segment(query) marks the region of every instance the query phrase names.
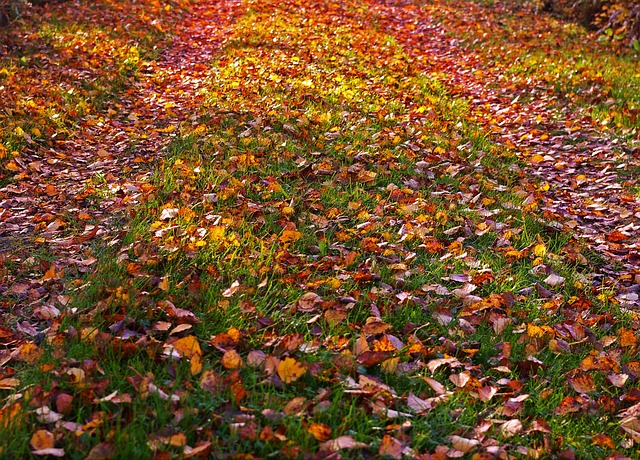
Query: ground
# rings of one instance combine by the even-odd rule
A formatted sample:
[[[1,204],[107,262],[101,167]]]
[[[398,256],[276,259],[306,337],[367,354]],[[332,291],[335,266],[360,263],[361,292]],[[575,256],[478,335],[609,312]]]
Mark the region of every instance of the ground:
[[[114,3],[63,2],[30,9],[1,33],[0,92],[6,108],[0,119],[2,164],[0,225],[2,348],[0,428],[6,432],[2,453],[9,458],[48,456],[87,458],[285,457],[496,458],[635,458],[640,438],[638,328],[640,194],[638,132],[640,70],[636,56],[572,24],[511,2],[255,1]]]

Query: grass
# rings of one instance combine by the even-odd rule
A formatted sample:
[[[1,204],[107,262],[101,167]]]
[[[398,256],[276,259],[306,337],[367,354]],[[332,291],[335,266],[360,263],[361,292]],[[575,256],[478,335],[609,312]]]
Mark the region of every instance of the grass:
[[[250,12],[240,19],[213,66],[204,113],[192,126],[185,125],[158,166],[120,248],[96,248],[100,266],[77,290],[61,320],[52,321],[41,344],[42,358],[22,357],[12,369],[21,379],[20,416],[9,417],[3,408],[3,455],[29,457],[29,438],[38,429],[49,429],[70,458],[82,458],[101,442],[118,446],[117,457],[145,458],[159,452],[178,459],[200,443],[211,442],[210,456],[298,457],[320,450],[322,441],[348,435],[367,446],[351,453],[355,458],[378,454],[385,433],[407,443],[418,453],[452,445],[452,435],[485,440],[515,455],[526,456],[523,447],[554,455],[573,448],[581,458],[599,458],[616,450],[627,453],[616,417],[606,410],[604,396],[614,399],[637,388],[635,379],[621,390],[610,385],[600,373],[592,371],[596,384],[589,403],[568,414],[555,413],[562,399],[579,395],[567,386],[567,378],[607,335],[617,337],[634,322],[599,292],[575,283],[580,269],[565,262],[570,235],[549,232],[527,187],[516,156],[469,120],[468,100],[455,98],[441,81],[429,79],[413,67],[405,50],[376,26],[363,3],[353,0],[344,7],[319,3],[325,14],[314,15],[273,3],[249,2]],[[424,399],[437,396],[426,377],[440,381],[451,395],[422,415],[409,406],[409,392]],[[272,364],[290,356],[307,367],[307,372],[293,382],[282,381]],[[187,351],[171,353],[177,341],[192,337],[201,347],[202,370],[195,369]],[[358,340],[376,351],[389,352],[388,359],[368,362],[355,349]],[[61,413],[66,426],[40,419],[34,409],[46,405]],[[499,427],[510,418],[520,418],[526,429],[509,438]],[[625,365],[634,361],[633,350],[613,345],[607,349]],[[563,286],[545,286],[544,265],[567,279]],[[476,285],[475,300],[457,293],[464,275]],[[309,291],[323,298],[307,312],[298,302]],[[495,386],[500,395],[484,402],[477,397],[478,387]],[[439,358],[455,358],[457,363],[429,371],[425,365]],[[506,400],[529,396],[513,413],[504,414]],[[385,332],[366,332],[373,316],[389,326]],[[571,343],[568,354],[550,346],[556,337]],[[591,441],[601,432],[610,437],[615,449]],[[230,349],[239,352],[241,365],[224,364]],[[526,430],[539,418],[548,422],[549,431]],[[321,424],[331,434],[314,438],[311,424]],[[467,374],[471,383],[458,389],[452,376]],[[556,292],[546,296],[532,288],[537,282]],[[63,395],[73,396],[70,408],[62,405]],[[585,251],[584,256],[594,264],[598,256]],[[580,330],[571,338],[567,324]],[[366,377],[380,383],[365,386]],[[401,413],[389,418],[387,408]]]

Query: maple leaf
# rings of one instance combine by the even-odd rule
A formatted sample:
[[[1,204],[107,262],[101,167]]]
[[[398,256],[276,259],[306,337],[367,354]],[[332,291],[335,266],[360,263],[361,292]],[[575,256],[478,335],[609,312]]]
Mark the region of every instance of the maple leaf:
[[[277,372],[282,381],[286,383],[291,383],[299,379],[303,375],[307,372],[307,368],[301,363],[292,358],[288,357],[278,363]]]

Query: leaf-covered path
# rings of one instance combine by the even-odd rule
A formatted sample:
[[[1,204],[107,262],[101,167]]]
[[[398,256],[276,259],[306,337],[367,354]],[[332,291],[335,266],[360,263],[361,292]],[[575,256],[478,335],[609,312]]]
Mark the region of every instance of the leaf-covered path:
[[[69,300],[64,285],[56,283],[66,272],[87,272],[96,262],[96,258],[83,251],[83,246],[95,239],[117,245],[128,212],[149,189],[149,176],[168,143],[175,137],[180,126],[197,122],[212,58],[219,53],[235,17],[242,14],[243,6],[237,1],[174,4],[175,14],[171,14],[171,3],[166,8],[154,3],[138,5],[129,11],[108,4],[78,9],[64,2],[52,11],[34,12],[34,16],[55,17],[67,24],[65,32],[76,38],[75,24],[81,29],[113,23],[131,21],[136,29],[148,27],[170,34],[157,58],[149,60],[139,56],[138,43],[125,35],[123,42],[111,45],[125,48],[125,65],[141,66],[135,77],[127,76],[123,91],[107,102],[86,111],[88,115],[71,121],[75,125],[69,134],[49,148],[31,140],[29,132],[26,154],[15,158],[8,169],[18,173],[18,180],[1,189],[4,213],[0,219],[0,243],[11,258],[16,257],[20,268],[9,276],[14,276],[10,292],[22,300],[17,307],[64,304]],[[89,49],[94,43],[80,41],[80,52],[70,60],[63,50],[48,54],[46,42],[37,29],[26,35],[11,38],[5,49],[15,55],[23,47],[33,61],[45,55],[44,63],[25,75],[16,74],[2,89],[16,109],[24,103],[21,97],[46,106],[49,88],[45,85],[40,96],[25,94],[20,79],[47,80],[63,79],[59,89],[73,95],[84,82],[97,80],[103,66],[113,65],[113,50]],[[41,280],[29,280],[34,274],[28,267],[33,250],[42,251],[53,264],[37,267],[47,272]],[[10,315],[22,316],[21,309],[14,306]],[[28,295],[32,288],[40,291],[35,300]],[[40,287],[47,280],[51,296]],[[66,65],[66,75],[59,76],[61,65]]]
[[[575,26],[506,3],[360,0],[142,1],[124,4],[105,0],[94,2],[64,2],[32,10],[6,33],[0,49],[0,94],[7,106],[1,117],[0,284],[0,407],[1,455],[106,458],[342,458],[543,458],[634,458],[640,437],[639,253],[640,202],[637,118],[640,110],[611,63],[640,77],[639,63],[609,55]]]
[[[629,191],[638,185],[635,172],[640,164],[640,148],[631,148],[606,126],[610,123],[599,124],[589,114],[589,110],[572,103],[570,96],[556,89],[555,82],[533,74],[524,79],[509,74],[509,69],[528,46],[540,46],[537,42],[528,45],[515,36],[510,48],[476,52],[460,45],[460,37],[475,27],[476,34],[461,41],[488,41],[479,33],[501,25],[500,15],[509,10],[509,6],[499,4],[491,8],[471,5],[464,9],[449,6],[442,11],[442,4],[423,7],[409,3],[401,4],[390,2],[385,4],[375,4],[373,10],[379,15],[386,30],[414,55],[417,68],[426,73],[442,73],[455,96],[468,99],[471,109],[470,118],[482,125],[488,134],[516,151],[524,164],[523,171],[514,171],[520,178],[523,190],[527,191],[530,203],[539,207],[543,219],[558,232],[571,231],[577,241],[586,243],[610,262],[621,264],[624,268],[613,269],[610,263],[595,267],[591,280],[595,285],[614,284],[621,294],[620,300],[631,307],[638,307],[638,278],[633,277],[640,263],[640,198]],[[561,32],[550,24],[545,23],[537,28],[521,32],[523,41],[532,36],[557,38]],[[596,80],[590,90],[599,93],[602,89]],[[494,60],[488,60],[492,51],[497,55]],[[618,278],[625,271],[629,276]]]

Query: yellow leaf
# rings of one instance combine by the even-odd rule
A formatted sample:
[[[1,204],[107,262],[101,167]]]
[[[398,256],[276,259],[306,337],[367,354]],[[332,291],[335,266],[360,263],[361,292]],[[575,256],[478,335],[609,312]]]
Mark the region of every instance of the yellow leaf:
[[[16,172],[20,172],[21,170],[21,169],[17,164],[12,161],[9,162],[5,164],[5,168],[11,171]]]
[[[527,335],[533,338],[540,338],[544,336],[545,334],[544,330],[540,327],[536,325],[532,324],[528,324],[527,329]]]
[[[165,291],[165,292],[169,290],[169,283],[168,276],[164,276],[166,277],[161,278],[161,280],[159,284],[158,283],[158,288],[163,291]]]
[[[196,355],[202,355],[202,351],[196,337],[191,335],[179,339],[172,344],[175,350],[179,352],[182,356],[186,358],[190,358]]]
[[[533,251],[534,255],[538,257],[543,257],[545,256],[547,251],[546,247],[544,243],[538,243],[534,246]]]
[[[301,363],[297,361],[293,358],[288,357],[278,363],[277,372],[282,381],[286,383],[291,383],[295,381],[301,377],[307,370]]]
[[[190,371],[191,375],[197,375],[202,371],[203,365],[201,360],[201,356],[198,354],[196,354],[190,358]]]
[[[280,237],[279,236],[279,241],[282,243],[294,242],[298,240],[302,237],[302,233],[297,231],[291,230],[284,230]]]

